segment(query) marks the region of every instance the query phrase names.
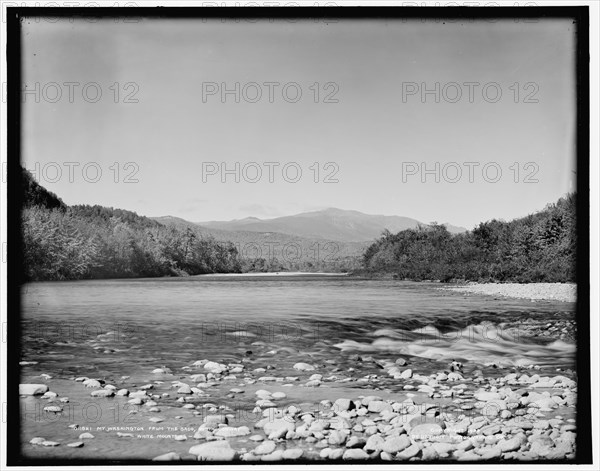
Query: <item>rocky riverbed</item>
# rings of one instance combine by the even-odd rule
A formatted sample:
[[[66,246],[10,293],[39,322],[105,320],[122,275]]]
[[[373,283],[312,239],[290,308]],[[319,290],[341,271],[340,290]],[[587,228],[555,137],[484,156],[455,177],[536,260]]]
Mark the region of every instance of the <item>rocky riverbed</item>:
[[[516,283],[470,283],[462,286],[442,288],[457,292],[494,296],[509,297],[524,299],[528,299],[532,301],[552,301],[575,302],[577,294],[577,286],[573,283],[528,283],[524,284]]]
[[[22,362],[27,373],[20,388],[21,398],[23,455],[28,458],[97,459],[140,459],[160,461],[278,462],[311,461],[494,461],[571,460],[575,455],[577,382],[573,370],[534,365],[508,368],[470,363],[431,361],[426,364],[414,357],[380,358],[343,352],[338,359],[257,364],[246,357],[235,363],[202,359],[173,370],[163,365],[138,376],[53,378],[35,371],[35,362]]]

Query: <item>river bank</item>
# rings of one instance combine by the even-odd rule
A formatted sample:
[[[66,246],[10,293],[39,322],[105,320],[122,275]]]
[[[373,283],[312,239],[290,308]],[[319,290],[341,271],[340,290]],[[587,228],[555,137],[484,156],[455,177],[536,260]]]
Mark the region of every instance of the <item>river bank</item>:
[[[143,461],[153,460],[270,462],[427,461],[498,461],[571,460],[575,454],[577,381],[574,344],[570,336],[547,327],[576,319],[572,304],[539,303],[507,298],[492,299],[439,290],[439,284],[362,280],[352,278],[291,276],[284,278],[213,279],[192,277],[179,279],[34,283],[23,292],[20,439],[24,459],[85,464],[88,460]]]
[[[488,376],[481,371],[455,364],[428,376],[414,370],[405,358],[379,364],[380,374],[361,374],[364,367],[374,366],[375,358],[355,356],[356,374],[335,371],[335,361],[322,365],[298,362],[290,370],[257,368],[252,369],[243,364],[223,364],[205,359],[197,361],[177,372],[158,367],[141,378],[120,377],[107,379],[82,377],[59,380],[44,377],[44,384],[37,387],[22,386],[22,409],[30,415],[22,434],[24,455],[30,458],[61,459],[118,459],[216,461],[336,461],[340,460],[407,461],[457,461],[560,460],[574,458],[576,386],[569,373],[521,369]],[[390,380],[400,383],[402,392],[393,393],[384,385]],[[350,383],[361,384],[365,389],[361,395]]]
[[[457,292],[483,295],[507,297],[527,299],[534,301],[549,301],[576,302],[577,292],[577,285],[574,283],[528,283],[524,284],[520,283],[473,283],[466,284],[468,285],[446,287],[440,288]]]
[[[111,459],[115,460],[287,462],[388,461],[505,461],[569,460],[575,457],[577,384],[574,370],[546,363],[525,362],[520,366],[504,366],[470,361],[428,360],[411,355],[369,354],[343,348],[335,359],[319,359],[288,352],[284,347],[272,351],[272,345],[254,341],[253,352],[237,362],[221,363],[218,358],[193,361],[182,367],[157,366],[134,375],[82,376],[62,377],[40,372],[36,362],[22,362],[24,384],[20,385],[23,455],[29,459],[67,460]]]

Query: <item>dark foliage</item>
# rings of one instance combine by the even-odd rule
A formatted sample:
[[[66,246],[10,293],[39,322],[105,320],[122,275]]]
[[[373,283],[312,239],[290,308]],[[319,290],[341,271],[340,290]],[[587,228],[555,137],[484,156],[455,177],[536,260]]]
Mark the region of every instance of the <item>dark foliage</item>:
[[[68,207],[58,198],[35,182],[29,172],[23,171],[23,201],[22,222],[24,255],[23,259],[26,278],[30,280],[61,280],[70,279],[181,276],[220,272],[239,272],[241,268],[237,250],[231,243],[216,242],[213,238],[204,236],[190,229],[183,230],[166,226],[130,211],[103,207],[83,205]]]
[[[576,233],[576,198],[573,193],[535,214],[508,222],[494,220],[480,224],[474,230],[453,236],[443,226],[435,224],[407,230],[394,234],[386,232],[364,252],[363,267],[371,273],[391,273],[402,279],[451,281],[456,280],[512,282],[562,282],[575,281]]]
[[[23,208],[38,206],[50,209],[56,209],[65,210],[66,206],[64,202],[53,193],[48,191],[43,187],[37,183],[29,171],[21,168],[21,199]]]

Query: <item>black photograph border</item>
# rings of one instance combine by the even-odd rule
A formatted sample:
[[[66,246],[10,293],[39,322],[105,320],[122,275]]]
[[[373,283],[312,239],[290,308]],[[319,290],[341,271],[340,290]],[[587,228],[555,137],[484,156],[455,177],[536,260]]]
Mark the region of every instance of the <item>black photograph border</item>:
[[[593,447],[591,420],[590,319],[590,181],[590,101],[589,6],[436,7],[352,6],[332,7],[185,7],[170,6],[166,7],[6,7],[7,27],[7,228],[7,312],[7,465],[12,466],[137,465],[164,466],[165,463],[137,460],[68,460],[28,459],[21,456],[21,434],[18,385],[20,381],[21,330],[19,321],[21,310],[20,292],[24,277],[22,261],[20,164],[21,160],[21,21],[22,17],[95,18],[200,19],[204,18],[249,19],[319,19],[324,21],[374,19],[441,19],[466,20],[571,18],[576,25],[576,96],[577,144],[576,148],[577,172],[577,300],[576,304],[577,338],[576,366],[578,382],[576,456],[574,460],[553,460],[533,462],[509,461],[462,462],[458,465],[509,464],[591,464]],[[298,461],[284,464],[332,465],[336,462]],[[456,467],[455,461],[410,462],[421,465],[443,464]],[[353,463],[362,465],[375,464],[399,464],[379,460]],[[168,465],[194,465],[192,462],[180,461]],[[202,462],[203,465],[219,463]]]

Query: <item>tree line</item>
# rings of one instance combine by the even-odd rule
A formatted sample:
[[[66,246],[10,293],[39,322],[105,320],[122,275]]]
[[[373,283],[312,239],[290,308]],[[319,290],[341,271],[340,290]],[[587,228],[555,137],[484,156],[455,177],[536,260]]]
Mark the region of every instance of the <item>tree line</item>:
[[[451,281],[455,280],[533,282],[558,282],[575,281],[576,238],[576,195],[570,194],[535,214],[508,222],[496,220],[481,223],[471,231],[453,235],[443,226],[435,223],[395,233],[387,231],[365,250],[360,261],[348,247],[331,258],[309,256],[309,247],[303,247],[303,256],[296,260],[288,260],[283,257],[242,257],[233,243],[220,241],[190,226],[167,225],[127,210],[85,205],[68,206],[61,199],[38,184],[28,170],[22,169],[21,195],[22,213],[23,272],[26,280],[53,280],[179,276],[213,273],[296,271],[318,271],[367,273],[373,275],[390,274],[399,279]]]
[[[366,250],[363,257],[363,270],[371,274],[392,274],[399,279],[448,281],[457,280],[505,282],[563,282],[576,281],[576,194],[569,194],[535,214],[508,222],[494,220],[480,223],[474,230],[452,236],[443,225],[433,224],[403,231],[393,234],[387,231]]]
[[[22,169],[22,215],[23,271],[26,280],[67,280],[71,279],[179,276],[213,273],[241,272],[241,262],[236,248],[230,243],[218,242],[189,228],[183,230],[173,227],[169,227],[130,211],[90,205],[68,206],[59,198],[39,185],[27,170]]]

